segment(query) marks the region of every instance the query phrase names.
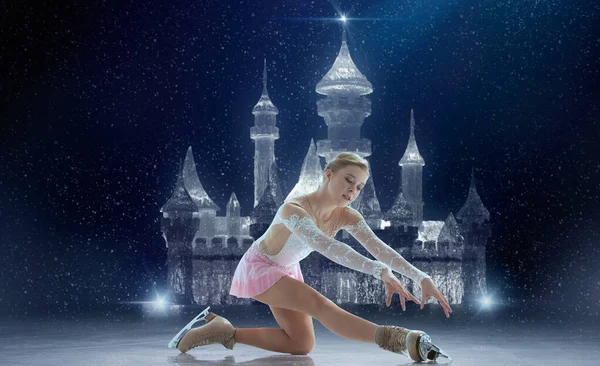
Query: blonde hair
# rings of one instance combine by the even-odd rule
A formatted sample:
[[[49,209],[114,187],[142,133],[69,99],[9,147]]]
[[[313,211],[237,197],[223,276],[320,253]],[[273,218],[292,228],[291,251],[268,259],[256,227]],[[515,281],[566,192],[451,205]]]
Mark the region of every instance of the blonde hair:
[[[357,154],[352,152],[343,152],[338,154],[335,158],[328,163],[325,170],[330,169],[335,172],[349,165],[354,165],[364,170],[369,171],[369,165],[368,161]]]

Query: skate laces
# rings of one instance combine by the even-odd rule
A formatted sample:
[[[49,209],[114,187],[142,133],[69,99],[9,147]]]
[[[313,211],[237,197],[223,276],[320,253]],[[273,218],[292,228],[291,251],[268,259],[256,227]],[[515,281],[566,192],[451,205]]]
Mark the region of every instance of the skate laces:
[[[397,353],[406,353],[407,349],[406,338],[409,331],[408,329],[402,327],[390,326],[382,326],[377,329],[376,334],[376,343],[383,349]]]
[[[233,331],[232,332],[228,330],[215,332],[214,330],[211,332],[203,334],[198,334],[190,343],[190,349],[201,346],[210,344],[219,343],[231,350],[235,344],[235,334],[237,329],[232,327]],[[198,328],[201,328],[209,325],[211,321],[216,320],[217,316],[210,319],[206,324]],[[225,324],[232,326],[232,325],[227,319],[221,318],[221,321]]]

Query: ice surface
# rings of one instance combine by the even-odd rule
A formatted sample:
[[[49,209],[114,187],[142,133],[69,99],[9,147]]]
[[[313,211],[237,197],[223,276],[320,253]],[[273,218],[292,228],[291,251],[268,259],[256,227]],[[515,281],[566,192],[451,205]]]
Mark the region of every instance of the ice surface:
[[[76,321],[40,320],[23,322],[3,321],[0,330],[0,363],[4,365],[68,366],[91,365],[249,365],[328,365],[360,366],[369,365],[416,365],[409,358],[380,349],[377,345],[345,339],[333,334],[315,320],[316,346],[307,356],[281,354],[237,343],[234,350],[227,350],[221,345],[210,345],[193,349],[184,355],[175,349],[167,349],[167,342],[195,315],[174,319],[96,320],[80,319]],[[355,313],[379,324],[398,325],[427,332],[435,343],[448,352],[453,359],[452,365],[570,365],[598,365],[600,360],[600,335],[591,324],[576,325],[540,323],[536,324],[499,321],[481,321],[465,315],[461,320],[454,316],[447,320],[442,319],[441,309],[438,313],[419,318],[410,317],[401,311],[395,316],[382,317],[375,313]],[[268,311],[251,306],[244,313],[227,311],[224,315],[237,327],[279,327]],[[439,364],[449,363],[444,359],[438,359]]]

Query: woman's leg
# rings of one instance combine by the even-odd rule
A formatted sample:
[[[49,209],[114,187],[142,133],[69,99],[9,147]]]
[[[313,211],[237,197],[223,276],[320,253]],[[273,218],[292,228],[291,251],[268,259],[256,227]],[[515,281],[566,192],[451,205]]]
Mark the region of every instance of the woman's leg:
[[[302,313],[296,311],[270,306],[271,310],[281,329],[273,328],[237,328],[235,336],[236,342],[250,345],[272,351],[300,355],[305,355],[311,352],[314,346],[315,340],[312,318]]]
[[[378,325],[347,312],[325,297],[313,288],[302,282],[287,276],[285,276],[273,286],[263,293],[253,298],[274,308],[281,308],[291,310],[305,314],[306,316],[315,318],[331,331],[336,334],[345,338],[370,343],[375,343],[375,332]],[[293,330],[296,325],[293,323],[290,326]]]

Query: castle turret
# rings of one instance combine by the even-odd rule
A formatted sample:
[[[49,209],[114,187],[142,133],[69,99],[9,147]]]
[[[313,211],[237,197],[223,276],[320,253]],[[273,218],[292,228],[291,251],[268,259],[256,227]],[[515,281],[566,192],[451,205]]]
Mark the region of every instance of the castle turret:
[[[422,168],[425,164],[424,160],[420,154],[417,145],[414,132],[415,123],[414,112],[411,108],[410,133],[408,144],[403,156],[399,162],[402,170],[402,191],[407,202],[407,206],[412,213],[412,226],[420,226],[423,220],[423,216],[422,181]]]
[[[192,255],[192,240],[198,228],[198,209],[192,198],[185,189],[182,169],[180,168],[176,184],[171,197],[163,206],[160,211],[162,212],[161,229],[168,248],[168,295],[169,301],[180,304],[193,304],[192,279],[193,272]]]
[[[477,191],[475,181],[474,174],[474,170],[472,169],[471,179],[469,191],[467,199],[465,203],[459,211],[456,217],[464,223],[464,224],[471,225],[471,223],[480,224],[490,219],[490,215],[488,210],[484,206],[480,197]]]
[[[251,137],[255,142],[254,171],[254,206],[256,206],[267,184],[268,174],[272,164],[275,162],[274,141],[279,139],[279,132],[276,126],[276,115],[280,112],[272,102],[268,94],[267,87],[267,75],[266,60],[265,58],[263,73],[263,90],[260,99],[254,107],[252,113],[255,119],[255,125],[250,129]]]

